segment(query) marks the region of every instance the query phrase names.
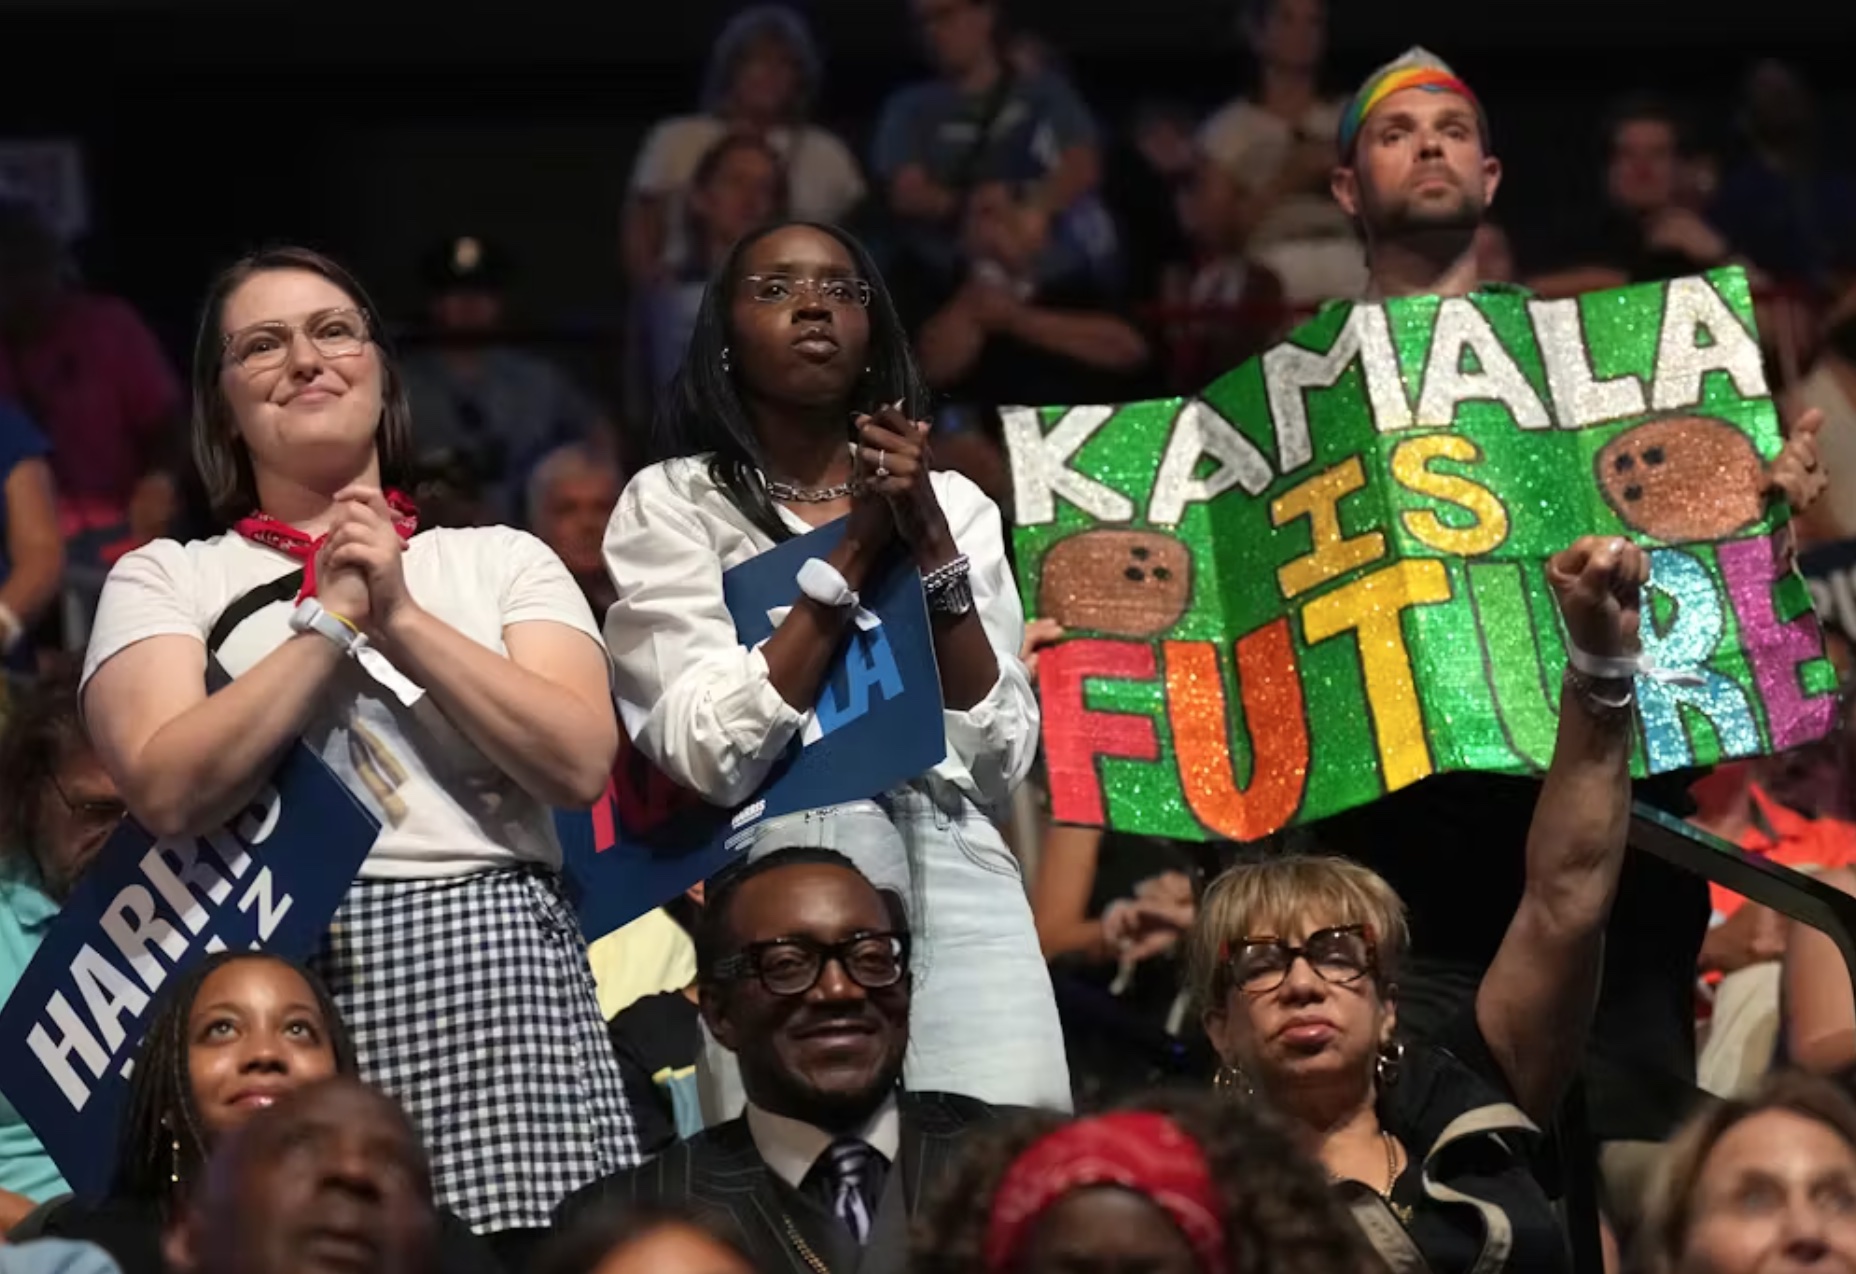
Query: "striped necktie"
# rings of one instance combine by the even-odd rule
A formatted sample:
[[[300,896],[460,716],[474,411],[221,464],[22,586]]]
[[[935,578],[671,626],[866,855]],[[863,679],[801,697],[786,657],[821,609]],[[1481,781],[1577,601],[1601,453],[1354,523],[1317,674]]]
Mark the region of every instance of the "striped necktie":
[[[846,1137],[833,1142],[826,1150],[821,1163],[830,1192],[833,1212],[860,1246],[867,1241],[873,1224],[868,1197],[873,1167],[880,1153],[861,1140]]]

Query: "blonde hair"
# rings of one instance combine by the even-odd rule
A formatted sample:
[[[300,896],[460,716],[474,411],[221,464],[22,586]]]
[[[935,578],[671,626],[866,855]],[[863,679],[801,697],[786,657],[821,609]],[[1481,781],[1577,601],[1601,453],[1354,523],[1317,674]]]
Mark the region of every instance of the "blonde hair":
[[[1207,886],[1189,939],[1187,955],[1191,990],[1201,1009],[1216,1006],[1224,993],[1223,972],[1229,946],[1246,937],[1288,933],[1300,922],[1317,921],[1322,925],[1362,924],[1368,928],[1376,947],[1378,983],[1382,990],[1391,984],[1410,943],[1404,902],[1381,876],[1355,861],[1331,855],[1290,854],[1237,864]]]
[[[1679,1264],[1694,1216],[1695,1193],[1709,1158],[1722,1139],[1740,1123],[1767,1112],[1783,1111],[1828,1127],[1856,1151],[1856,1102],[1837,1083],[1798,1071],[1782,1071],[1767,1078],[1749,1097],[1716,1101],[1691,1117],[1668,1143],[1648,1186],[1640,1235],[1641,1267],[1648,1274],[1670,1274]]]

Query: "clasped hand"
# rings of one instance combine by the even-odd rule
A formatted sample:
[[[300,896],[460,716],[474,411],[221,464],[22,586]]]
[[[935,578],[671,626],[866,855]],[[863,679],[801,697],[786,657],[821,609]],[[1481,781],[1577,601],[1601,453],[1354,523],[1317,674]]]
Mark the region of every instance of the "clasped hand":
[[[337,493],[334,520],[317,556],[318,597],[324,606],[371,636],[377,636],[412,605],[405,583],[401,560],[407,544],[394,525],[394,514],[380,489],[356,485]]]
[[[854,527],[860,520],[886,520],[879,517],[883,505],[887,506],[889,528],[901,537],[923,567],[935,567],[954,554],[951,533],[930,480],[930,463],[926,442],[929,424],[909,420],[897,406],[885,406],[872,415],[859,414],[855,420],[856,439],[852,446],[863,489],[853,511]]]

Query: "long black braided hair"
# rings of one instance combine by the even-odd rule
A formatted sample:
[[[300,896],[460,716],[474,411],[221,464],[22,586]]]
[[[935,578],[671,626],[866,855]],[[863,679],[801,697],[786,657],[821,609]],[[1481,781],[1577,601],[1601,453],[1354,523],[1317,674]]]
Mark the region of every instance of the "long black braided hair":
[[[352,1076],[358,1072],[353,1041],[325,984],[312,971],[273,953],[246,950],[215,952],[175,978],[161,994],[132,1069],[110,1194],[113,1198],[168,1203],[177,1190],[194,1179],[210,1152],[207,1132],[191,1089],[189,1021],[202,985],[217,971],[239,961],[265,961],[285,967],[300,976],[314,994],[339,1075]]]

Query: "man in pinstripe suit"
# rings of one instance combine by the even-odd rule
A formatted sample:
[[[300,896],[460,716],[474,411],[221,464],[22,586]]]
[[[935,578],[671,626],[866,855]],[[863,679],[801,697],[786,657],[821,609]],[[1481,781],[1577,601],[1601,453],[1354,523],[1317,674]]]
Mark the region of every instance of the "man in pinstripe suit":
[[[587,1186],[561,1204],[556,1220],[563,1227],[604,1211],[644,1203],[676,1203],[714,1213],[731,1225],[765,1271],[798,1274],[899,1274],[906,1266],[909,1219],[948,1162],[962,1132],[996,1113],[978,1100],[953,1094],[906,1092],[899,1085],[907,1045],[911,981],[907,918],[900,900],[872,885],[847,858],[828,849],[796,848],[776,852],[712,881],[697,944],[701,1009],[717,1040],[737,1055],[748,1100],[746,1114],[678,1143],[654,1161]]]

